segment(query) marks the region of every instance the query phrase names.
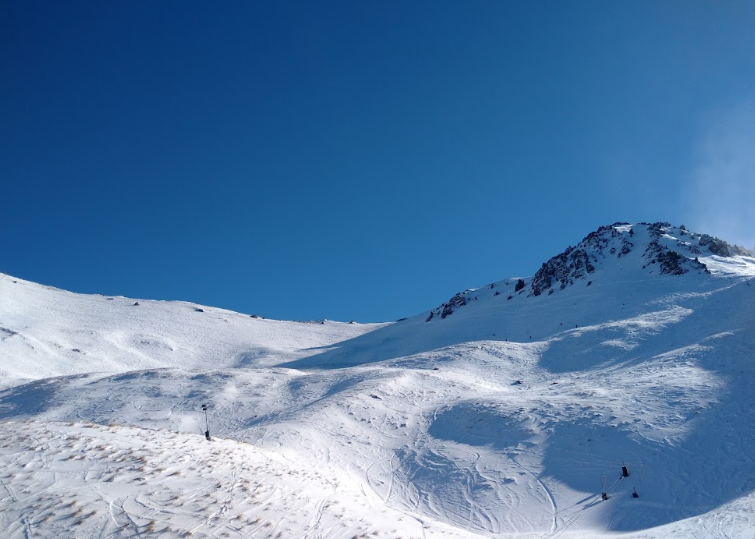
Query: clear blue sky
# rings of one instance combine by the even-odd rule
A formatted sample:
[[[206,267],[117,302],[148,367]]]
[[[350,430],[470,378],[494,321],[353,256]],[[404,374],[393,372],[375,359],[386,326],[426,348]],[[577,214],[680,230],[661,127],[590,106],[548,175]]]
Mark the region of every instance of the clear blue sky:
[[[182,299],[275,318],[380,321],[411,315],[438,305],[457,291],[509,277],[533,274],[541,263],[601,225],[617,221],[667,220],[752,246],[755,240],[752,205],[755,200],[755,1],[612,1],[528,2],[166,2],[2,2],[0,16],[0,272],[76,291],[162,299]]]

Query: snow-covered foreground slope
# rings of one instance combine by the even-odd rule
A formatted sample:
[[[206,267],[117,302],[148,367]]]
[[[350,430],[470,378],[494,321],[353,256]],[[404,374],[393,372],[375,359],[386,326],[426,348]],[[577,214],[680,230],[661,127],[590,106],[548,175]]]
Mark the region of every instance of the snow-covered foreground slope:
[[[384,505],[380,499],[363,491],[358,483],[326,466],[315,468],[302,459],[292,459],[233,440],[216,439],[207,444],[204,439],[166,431],[76,423],[26,422],[0,422],[6,435],[0,445],[0,457],[5,465],[0,479],[5,490],[0,525],[5,537],[275,537],[297,538],[312,537],[312,529],[327,537],[393,537],[399,528],[420,537],[425,533],[450,539],[464,537],[450,527],[422,521]]]
[[[43,378],[0,391],[0,417],[7,436],[0,454],[0,509],[7,536],[52,537],[67,529],[75,537],[179,537],[188,532],[216,537],[648,537],[755,537],[755,395],[755,308],[754,260],[748,255],[704,251],[686,231],[664,227],[615,225],[552,260],[518,288],[516,279],[463,293],[437,309],[397,323],[371,327],[276,322],[278,328],[303,327],[306,350],[270,337],[261,353],[260,336],[230,337],[221,345],[247,360],[201,369],[201,364],[161,363],[162,368],[81,368],[66,377]],[[159,472],[147,468],[141,482],[128,466],[147,451]],[[39,328],[50,324],[43,312],[30,317],[24,335],[45,335]],[[201,404],[209,404],[210,431],[221,440],[205,442]],[[186,331],[165,317],[161,332],[174,336]],[[88,519],[61,508],[72,501],[87,507]],[[202,339],[181,338],[187,356]],[[91,336],[91,356],[106,358]],[[672,247],[683,252],[684,260],[663,250]],[[88,322],[104,335],[99,317]],[[630,237],[634,247],[621,254]],[[19,376],[33,377],[19,365]]]

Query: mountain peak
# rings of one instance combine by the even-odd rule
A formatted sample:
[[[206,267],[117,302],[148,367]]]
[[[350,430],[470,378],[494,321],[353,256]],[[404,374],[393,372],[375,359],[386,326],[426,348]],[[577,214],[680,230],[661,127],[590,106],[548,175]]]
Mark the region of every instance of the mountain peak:
[[[575,246],[569,246],[561,253],[544,262],[531,279],[516,279],[513,293],[530,297],[546,295],[577,285],[590,286],[594,278],[599,276],[604,280],[610,280],[618,273],[625,279],[631,273],[637,274],[633,278],[649,278],[660,275],[711,274],[711,268],[720,270],[722,259],[755,256],[753,252],[707,234],[691,232],[683,225],[677,227],[665,222],[631,224],[624,222],[617,222],[610,225],[602,226],[587,235]],[[468,290],[456,294],[449,300],[430,312],[427,322],[437,317],[443,319],[467,304],[479,300],[478,290]],[[494,289],[500,284],[510,285],[511,280],[491,284],[484,288]],[[755,260],[749,260],[746,264],[751,269],[755,269]],[[508,294],[506,299],[511,299],[514,295]],[[496,291],[495,296],[501,295]]]

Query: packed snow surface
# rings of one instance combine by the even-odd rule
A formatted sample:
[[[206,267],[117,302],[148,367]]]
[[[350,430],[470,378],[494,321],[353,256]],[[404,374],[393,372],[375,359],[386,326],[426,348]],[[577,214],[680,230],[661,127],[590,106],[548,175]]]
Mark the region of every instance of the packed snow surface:
[[[666,224],[642,225],[619,224],[603,228],[547,263],[532,278],[510,279],[458,294],[440,307],[395,323],[366,325],[330,322],[282,322],[192,304],[77,295],[0,274],[0,426],[0,537],[148,537],[351,538],[355,537],[540,538],[673,538],[755,538],[755,396],[755,308],[755,261],[749,253]]]

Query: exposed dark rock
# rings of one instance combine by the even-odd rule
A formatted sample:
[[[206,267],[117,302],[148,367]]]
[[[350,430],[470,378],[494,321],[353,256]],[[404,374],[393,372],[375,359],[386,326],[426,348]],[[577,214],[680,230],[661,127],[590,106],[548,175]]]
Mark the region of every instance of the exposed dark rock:
[[[706,247],[712,254],[723,257],[738,256],[749,256],[753,255],[753,252],[737,245],[732,245],[721,239],[704,234],[699,237],[698,244],[701,247]]]
[[[667,250],[658,254],[657,260],[661,268],[661,273],[666,274],[679,275],[687,272],[688,271],[680,266],[685,258],[673,250]]]
[[[621,257],[626,255],[630,253],[634,245],[630,242],[624,238],[622,238],[622,247],[620,251],[619,252],[618,257]]]
[[[458,308],[466,305],[467,303],[465,295],[462,293],[458,293],[453,297],[446,303],[442,307],[442,311],[440,315],[443,320],[448,316],[452,314]]]
[[[587,252],[583,249],[576,249],[570,246],[566,251],[552,258],[547,262],[543,264],[533,278],[531,288],[533,295],[538,296],[553,286],[554,281],[560,283],[560,289],[563,289],[574,282],[574,279],[581,278],[587,274],[596,271]],[[592,242],[598,239],[592,238]]]

